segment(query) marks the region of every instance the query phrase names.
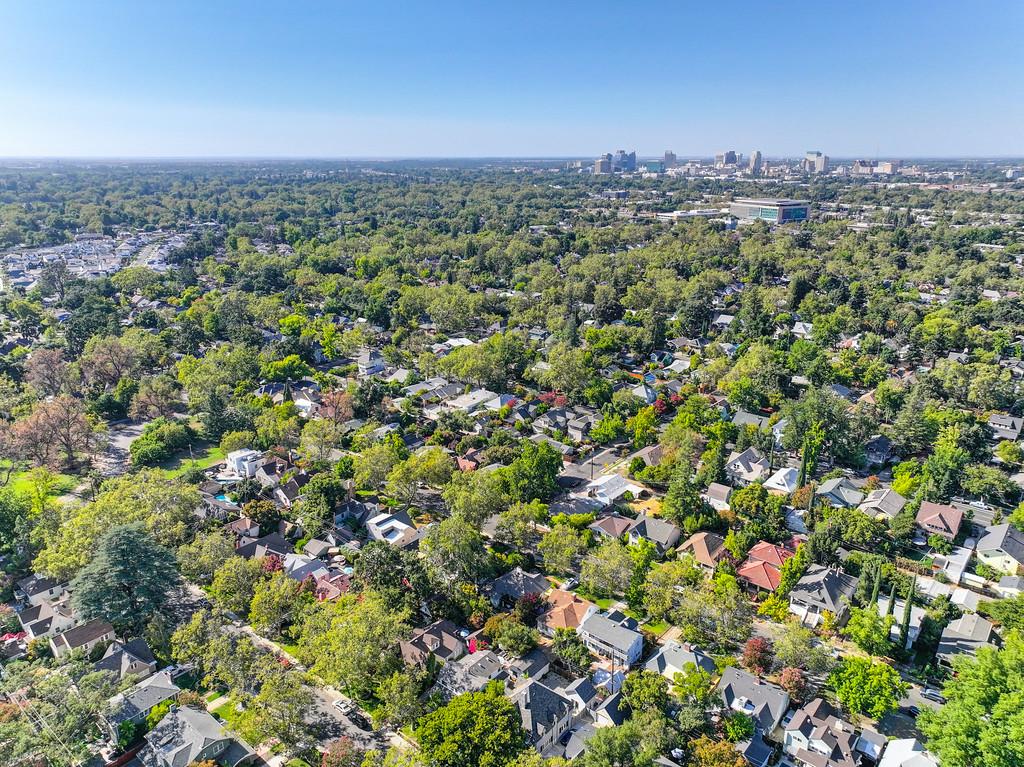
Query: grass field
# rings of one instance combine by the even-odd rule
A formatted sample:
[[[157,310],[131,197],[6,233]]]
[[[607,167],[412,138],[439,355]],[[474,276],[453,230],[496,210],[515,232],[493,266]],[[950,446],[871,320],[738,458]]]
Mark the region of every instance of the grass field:
[[[55,497],[67,494],[84,481],[74,475],[59,473],[51,473],[53,484],[50,490],[50,496]],[[27,494],[33,491],[32,471],[19,471],[11,474],[7,487],[19,493]],[[0,464],[0,477],[4,476],[11,463],[7,460],[2,460]]]
[[[182,475],[194,463],[198,468],[205,469],[223,461],[225,457],[224,451],[218,445],[197,445],[193,447],[191,458],[188,450],[160,464],[157,468],[169,477],[176,477]]]

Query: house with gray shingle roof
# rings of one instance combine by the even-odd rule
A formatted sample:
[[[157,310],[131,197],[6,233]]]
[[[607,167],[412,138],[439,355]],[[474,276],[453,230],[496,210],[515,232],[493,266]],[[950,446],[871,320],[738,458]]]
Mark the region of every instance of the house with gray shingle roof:
[[[718,691],[726,707],[734,711],[745,713],[753,719],[757,729],[766,734],[771,734],[780,724],[790,704],[790,695],[781,688],[743,670],[730,666],[724,670],[718,686]]]
[[[827,611],[836,617],[837,625],[842,625],[857,586],[858,579],[834,568],[828,568],[817,565],[811,565],[804,576],[800,579],[790,592],[790,604],[789,611],[800,618],[803,624],[813,627],[819,626],[823,619],[823,614]]]
[[[233,767],[253,757],[255,753],[247,744],[225,731],[223,724],[207,712],[188,707],[173,707],[168,713],[145,737],[147,744],[138,756],[145,767],[182,767],[205,760],[213,760],[226,767]]]
[[[1024,566],[1024,533],[1007,523],[986,527],[986,534],[978,541],[975,552],[979,560],[1002,573],[1014,575]]]
[[[569,699],[537,681],[530,681],[512,694],[512,700],[519,709],[523,727],[526,731],[532,745],[541,753],[555,744],[572,725],[574,717],[574,705]]]

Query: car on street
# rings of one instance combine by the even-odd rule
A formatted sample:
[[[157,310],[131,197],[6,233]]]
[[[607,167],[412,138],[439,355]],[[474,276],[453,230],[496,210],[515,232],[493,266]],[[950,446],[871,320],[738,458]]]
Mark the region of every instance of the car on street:
[[[922,691],[921,696],[926,699],[937,703],[946,704],[946,700],[938,690],[931,688],[926,688]]]

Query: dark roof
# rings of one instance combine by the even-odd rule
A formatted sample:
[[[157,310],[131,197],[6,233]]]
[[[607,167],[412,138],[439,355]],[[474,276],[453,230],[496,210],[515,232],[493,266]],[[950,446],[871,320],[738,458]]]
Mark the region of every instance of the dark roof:
[[[532,680],[514,695],[513,700],[519,708],[523,726],[529,734],[532,742],[537,742],[556,724],[569,715],[573,707],[571,701],[553,690],[538,682]]]
[[[109,633],[113,633],[113,627],[106,620],[96,619],[68,630],[54,638],[55,642],[64,644],[70,649],[81,647]]]
[[[527,573],[517,566],[512,570],[496,578],[488,584],[487,591],[493,599],[507,599],[516,600],[528,594],[541,595],[550,588],[550,584],[544,576],[537,573]]]
[[[855,593],[858,579],[837,569],[823,567],[819,565],[811,565],[808,569],[806,575],[801,578],[790,592],[790,597],[805,603],[817,605],[835,614],[841,610],[844,602],[849,602]]]
[[[722,698],[726,705],[737,710],[742,710],[753,718],[759,729],[766,732],[771,732],[784,715],[789,706],[790,699],[788,694],[780,688],[740,669],[730,666],[724,670],[718,688]]]

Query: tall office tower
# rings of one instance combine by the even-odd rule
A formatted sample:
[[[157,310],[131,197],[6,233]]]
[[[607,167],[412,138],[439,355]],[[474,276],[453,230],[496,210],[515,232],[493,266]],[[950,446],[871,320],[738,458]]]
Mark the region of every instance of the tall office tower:
[[[804,159],[801,164],[803,170],[808,173],[823,174],[827,172],[829,167],[829,157],[818,151],[808,151]]]
[[[612,162],[613,170],[620,172],[634,172],[637,166],[636,159],[636,152],[627,153],[621,149],[616,151],[615,155]]]
[[[666,150],[664,154],[663,162],[666,169],[674,167],[677,165],[677,157],[675,153],[670,150]]]
[[[611,155],[607,154],[598,158],[597,158],[594,164],[594,174],[610,174],[612,171],[612,160]]]
[[[715,155],[715,167],[722,168],[729,165],[735,165],[737,161],[736,152],[733,150],[729,150]]]
[[[758,150],[754,150],[751,154],[749,160],[749,171],[756,176],[760,175],[762,168],[762,153]]]

